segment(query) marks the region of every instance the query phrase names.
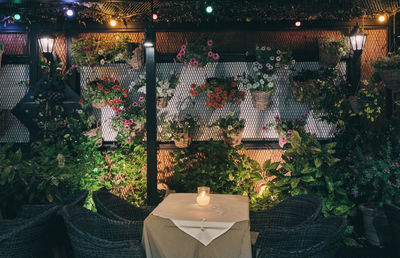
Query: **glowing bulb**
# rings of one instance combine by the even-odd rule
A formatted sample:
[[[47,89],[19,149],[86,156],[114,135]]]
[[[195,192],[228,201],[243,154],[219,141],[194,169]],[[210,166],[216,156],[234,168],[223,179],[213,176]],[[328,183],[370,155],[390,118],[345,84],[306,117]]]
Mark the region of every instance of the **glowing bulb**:
[[[158,15],[154,13],[152,16],[153,20],[157,20],[158,19]]]
[[[14,16],[13,16],[16,21],[17,19],[17,21],[21,19],[21,15],[17,13],[18,14],[14,14]]]
[[[68,9],[66,12],[66,14],[68,17],[72,17],[74,15],[74,11],[72,9]]]
[[[205,13],[211,14],[213,11],[213,7],[209,5],[210,6],[207,6],[205,10],[207,12]]]
[[[113,19],[110,20],[110,25],[114,27],[117,25],[117,21]]]
[[[385,22],[386,18],[385,15],[381,15],[378,17],[378,21],[382,23]]]
[[[300,27],[301,26],[301,22],[300,21],[296,21],[295,24],[296,27]]]

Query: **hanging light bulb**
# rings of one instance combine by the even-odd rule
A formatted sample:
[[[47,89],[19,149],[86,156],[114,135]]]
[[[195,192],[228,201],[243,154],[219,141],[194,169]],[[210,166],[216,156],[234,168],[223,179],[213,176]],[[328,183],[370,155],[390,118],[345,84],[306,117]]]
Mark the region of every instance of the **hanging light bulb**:
[[[71,9],[67,9],[66,11],[66,15],[69,17],[73,17],[74,15],[74,11]]]
[[[111,19],[110,22],[109,22],[111,26],[115,27],[117,25],[117,21],[115,19]]]
[[[301,22],[300,21],[296,21],[295,24],[296,27],[300,27],[301,26]]]
[[[386,16],[384,15],[379,15],[378,20],[381,24],[382,23],[386,21]]]
[[[17,13],[15,14],[14,14],[13,18],[15,18],[13,19],[17,21],[21,19],[21,15]]]
[[[207,5],[205,9],[206,13],[211,14],[213,11],[213,7],[211,5]]]

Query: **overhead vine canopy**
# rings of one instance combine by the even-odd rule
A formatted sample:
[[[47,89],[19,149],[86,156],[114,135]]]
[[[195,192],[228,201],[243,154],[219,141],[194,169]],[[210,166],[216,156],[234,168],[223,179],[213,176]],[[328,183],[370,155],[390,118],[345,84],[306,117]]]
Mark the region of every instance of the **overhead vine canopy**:
[[[235,22],[263,22],[285,20],[348,20],[366,15],[373,15],[379,13],[396,13],[400,8],[400,1],[396,0],[267,0],[180,0],[94,0],[56,0],[52,1],[48,0],[16,0],[0,2],[0,21],[13,23],[12,14],[17,12],[21,14],[23,18],[20,22],[37,22],[44,21],[61,22],[66,20],[64,13],[66,8],[71,7],[75,8],[76,14],[75,20],[87,22],[95,22],[104,23],[112,17],[124,22],[150,22],[153,12],[158,15],[157,23],[192,23]],[[214,11],[210,14],[205,13],[205,8],[208,4],[213,6]]]

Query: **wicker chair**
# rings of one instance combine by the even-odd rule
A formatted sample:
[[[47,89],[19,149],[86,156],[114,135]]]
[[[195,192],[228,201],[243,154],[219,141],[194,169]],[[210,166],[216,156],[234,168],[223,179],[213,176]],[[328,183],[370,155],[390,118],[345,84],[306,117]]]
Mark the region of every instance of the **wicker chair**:
[[[50,249],[49,238],[53,229],[52,227],[56,212],[59,207],[54,205],[35,205],[33,209],[25,209],[20,211],[16,219],[8,220],[0,220],[0,257],[16,257],[20,258],[27,257],[50,257],[51,253]]]
[[[326,258],[335,257],[336,252],[341,243],[342,235],[346,227],[346,220],[342,217],[332,216],[320,220],[312,225],[288,231],[274,230],[263,231],[258,239],[259,247],[261,250],[257,257],[283,257]]]
[[[140,232],[142,229],[138,228],[136,224],[119,221],[111,220],[82,207],[74,206],[64,206],[61,211],[65,223],[68,231],[68,234],[72,244],[72,248],[76,257],[81,257],[85,258],[116,257],[122,258],[127,257],[145,257],[144,252],[141,246],[141,236]]]
[[[127,222],[138,221],[142,221],[153,211],[155,207],[151,206],[136,207],[124,200],[116,196],[104,189],[101,189],[93,193],[93,199],[95,203],[98,213],[111,219],[113,219]]]
[[[384,207],[386,216],[387,216],[390,227],[391,226],[393,237],[392,244],[394,248],[395,255],[396,257],[400,257],[400,207],[395,205],[389,204],[385,204]]]
[[[266,230],[266,229],[283,230],[295,229],[297,227],[301,227],[307,224],[311,224],[320,214],[322,206],[320,199],[310,194],[305,195],[299,195],[286,199],[270,209],[262,211],[250,211],[250,225],[251,231],[260,232]]]

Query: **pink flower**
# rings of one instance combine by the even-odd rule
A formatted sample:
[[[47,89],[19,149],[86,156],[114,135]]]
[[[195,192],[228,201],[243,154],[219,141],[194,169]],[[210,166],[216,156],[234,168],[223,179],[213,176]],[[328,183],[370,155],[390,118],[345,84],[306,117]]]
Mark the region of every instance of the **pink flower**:
[[[122,109],[118,109],[118,112],[121,113],[122,111]]]
[[[186,61],[184,61],[184,66],[186,67],[188,65]]]
[[[193,64],[194,67],[197,67],[198,65],[198,61],[194,61]]]
[[[182,54],[179,54],[175,57],[179,60],[180,60],[182,56],[180,55]]]
[[[317,137],[316,133],[315,132],[313,133],[312,134],[313,137]]]
[[[131,137],[130,136],[126,138],[126,143],[128,143],[128,145],[131,141]]]
[[[196,59],[195,58],[191,58],[190,61],[190,63],[192,63],[196,61]]]
[[[387,183],[389,185],[391,185],[392,184],[390,180],[388,180]]]
[[[293,133],[292,132],[292,130],[290,129],[286,132],[289,134]]]
[[[208,40],[207,42],[208,46],[212,46],[213,45],[213,41],[212,40]]]
[[[185,50],[186,49],[186,45],[184,43],[181,47],[181,50]]]
[[[177,62],[175,58],[173,58],[174,64],[178,63]]]
[[[129,119],[128,122],[128,124],[133,124],[133,120],[131,119]]]
[[[293,158],[289,156],[287,158],[288,160],[292,160]]]
[[[268,128],[266,126],[262,126],[262,130],[266,130]]]
[[[280,117],[278,115],[273,118],[276,120],[280,120]]]
[[[209,57],[213,57],[213,52],[211,51],[209,51],[208,54]]]
[[[136,103],[135,101],[132,105],[132,106],[137,107],[138,105],[137,101]]]
[[[353,170],[354,174],[358,174],[360,172],[356,169]]]
[[[397,177],[396,182],[399,182],[400,181]]]
[[[219,54],[217,53],[216,52],[213,56],[214,61],[215,60],[219,60],[220,58]]]
[[[127,122],[126,118],[125,120],[124,118],[121,122],[121,123],[126,124]]]
[[[397,162],[395,163],[396,167],[399,167],[399,163]]]
[[[139,97],[138,101],[141,102],[145,101],[144,100],[144,97]]]
[[[182,50],[178,53],[181,55],[185,55],[186,51],[185,53],[185,50]]]
[[[127,131],[128,129],[129,131],[130,127],[129,125],[125,125],[124,129],[125,128]]]
[[[120,114],[119,113],[115,113],[115,117],[118,118],[120,117]]]
[[[310,114],[307,113],[305,113],[304,116],[306,117]]]
[[[281,139],[283,143],[286,143],[286,137],[284,136],[282,136]]]
[[[353,191],[353,194],[354,198],[357,198],[358,194],[358,191]]]

